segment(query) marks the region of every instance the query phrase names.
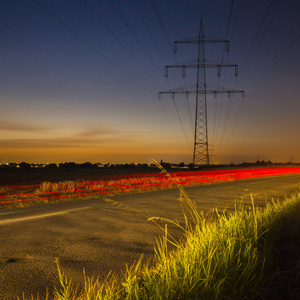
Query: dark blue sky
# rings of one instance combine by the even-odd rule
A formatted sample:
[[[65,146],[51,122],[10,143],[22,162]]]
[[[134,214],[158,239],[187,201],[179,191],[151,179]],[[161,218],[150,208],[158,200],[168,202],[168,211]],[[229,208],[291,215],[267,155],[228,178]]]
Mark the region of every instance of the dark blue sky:
[[[175,162],[191,162],[192,158],[195,100],[192,96],[187,102],[180,94],[175,99],[175,104],[170,96],[164,95],[159,101],[157,92],[180,86],[182,81],[178,72],[172,71],[167,80],[164,75],[164,66],[196,58],[197,45],[179,45],[176,57],[172,51],[174,41],[198,35],[200,19],[202,17],[205,35],[230,40],[230,53],[223,55],[223,47],[219,45],[206,45],[206,58],[238,64],[240,73],[236,80],[233,69],[223,70],[219,85],[245,90],[246,97],[208,97],[208,138],[213,162],[225,163],[262,160],[285,161],[300,161],[299,117],[300,107],[299,101],[300,5],[298,0],[210,1],[105,0],[39,1],[2,0],[0,6],[1,38],[0,57],[1,69],[0,94],[1,100],[0,123],[0,158],[3,163],[8,161],[57,162],[65,161],[118,162],[147,162],[152,158]],[[217,70],[207,70],[207,83],[218,84]],[[196,79],[194,70],[187,70],[186,84],[194,84]]]

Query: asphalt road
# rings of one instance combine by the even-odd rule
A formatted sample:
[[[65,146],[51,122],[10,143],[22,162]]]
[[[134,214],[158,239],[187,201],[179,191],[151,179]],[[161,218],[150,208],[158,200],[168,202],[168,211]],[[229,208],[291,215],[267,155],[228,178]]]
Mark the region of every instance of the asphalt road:
[[[182,215],[178,199],[178,190],[166,190],[138,194],[113,196],[109,198],[130,206],[133,209],[123,209],[106,202],[102,198],[81,200],[69,202],[57,203],[0,211],[0,300],[6,300],[15,299],[24,295],[28,299],[31,294],[38,295],[44,300],[47,286],[51,296],[53,286],[59,287],[57,267],[55,263],[55,258],[59,259],[60,267],[75,285],[83,283],[83,268],[88,277],[94,275],[100,279],[105,279],[110,270],[120,275],[126,269],[125,264],[132,264],[143,252],[146,258],[150,258],[154,253],[153,249],[156,242],[156,238],[161,232],[159,228],[147,220],[140,212],[150,216],[158,216],[181,219]],[[273,197],[282,198],[298,189],[300,185],[300,174],[237,181],[210,185],[186,188],[187,192],[191,199],[197,203],[197,207],[205,212],[216,207],[220,210],[233,208],[235,200],[244,197],[246,202],[250,199],[248,194],[253,193],[256,205],[263,205]],[[174,236],[180,237],[181,232],[177,229],[168,227]]]

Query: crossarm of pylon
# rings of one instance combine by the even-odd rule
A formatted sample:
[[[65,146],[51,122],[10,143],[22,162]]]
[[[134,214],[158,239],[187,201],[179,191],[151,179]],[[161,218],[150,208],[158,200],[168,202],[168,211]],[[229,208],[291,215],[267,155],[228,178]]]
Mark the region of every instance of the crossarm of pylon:
[[[204,36],[200,38],[201,43],[202,42],[209,43],[228,43],[229,41],[224,39],[220,39],[212,37],[211,37],[204,35]],[[173,43],[198,43],[199,41],[199,36],[194,36],[196,37],[193,37],[181,40],[176,41]]]
[[[206,36],[202,34],[201,33],[201,27],[199,36],[177,41],[174,42],[174,53],[177,53],[177,44],[181,43],[182,44],[196,44],[217,43],[225,43],[227,53],[229,50],[229,42],[228,40],[220,39],[215,38]]]
[[[188,61],[182,63],[170,65],[165,66],[165,76],[168,77],[168,69],[171,68],[183,68],[181,69],[190,68],[217,68],[217,75],[220,76],[221,70],[221,68],[226,67],[235,67],[235,76],[238,76],[238,65],[236,64],[226,63],[207,59],[204,63],[198,63],[198,60],[194,60]],[[185,72],[182,73],[185,75]]]
[[[197,90],[197,85],[189,85],[189,86],[172,89],[160,92],[159,91],[159,95],[162,94],[173,94],[171,95],[179,94],[183,94],[187,95],[192,94],[198,94],[196,93],[203,94],[213,94],[215,95],[225,93],[246,93],[242,90],[235,89],[224,87],[220,87],[211,85],[207,85],[205,90],[199,89]]]

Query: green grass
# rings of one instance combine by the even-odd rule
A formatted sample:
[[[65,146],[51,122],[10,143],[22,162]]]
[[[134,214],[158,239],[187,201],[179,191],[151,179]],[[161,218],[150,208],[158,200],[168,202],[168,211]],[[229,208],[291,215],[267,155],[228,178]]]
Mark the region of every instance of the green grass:
[[[263,208],[256,207],[252,197],[252,206],[246,207],[241,203],[237,204],[234,213],[220,213],[216,211],[205,217],[201,214],[179,184],[180,196],[179,200],[185,219],[185,225],[174,221],[155,218],[149,219],[164,229],[164,234],[158,240],[153,261],[143,261],[142,257],[134,266],[127,267],[127,271],[122,280],[113,275],[109,275],[105,281],[101,282],[94,278],[85,277],[84,289],[80,290],[72,285],[72,281],[65,277],[57,262],[61,287],[55,289],[53,298],[59,300],[76,299],[80,300],[113,299],[295,299],[300,296],[300,258],[299,254],[300,244],[300,196],[299,192],[282,202],[273,202],[268,204]],[[182,228],[183,236],[181,241],[175,241],[168,232],[165,222],[170,222]],[[169,250],[170,243],[173,249]]]

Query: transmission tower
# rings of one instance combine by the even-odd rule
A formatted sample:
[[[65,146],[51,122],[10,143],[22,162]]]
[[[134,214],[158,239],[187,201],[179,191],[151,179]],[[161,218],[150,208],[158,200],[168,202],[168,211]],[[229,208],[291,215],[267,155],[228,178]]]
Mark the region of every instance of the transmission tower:
[[[189,94],[196,94],[196,105],[194,138],[193,165],[201,164],[209,164],[208,136],[207,121],[207,94],[214,94],[215,98],[219,93],[227,93],[230,98],[232,93],[242,93],[244,97],[244,91],[216,86],[206,84],[206,68],[217,68],[217,76],[220,76],[222,67],[235,67],[235,76],[238,76],[238,66],[234,64],[230,64],[211,60],[205,58],[205,44],[210,43],[225,43],[227,53],[229,50],[229,41],[210,37],[204,35],[202,19],[201,18],[199,35],[195,37],[185,39],[174,42],[174,53],[176,53],[178,44],[198,44],[198,59],[173,65],[169,65],[165,67],[165,76],[168,77],[168,68],[182,68],[182,76],[185,77],[187,68],[196,68],[197,72],[197,79],[196,84],[160,92],[158,96],[161,97],[161,94],[171,94],[174,100],[175,94],[185,94],[188,100]]]

